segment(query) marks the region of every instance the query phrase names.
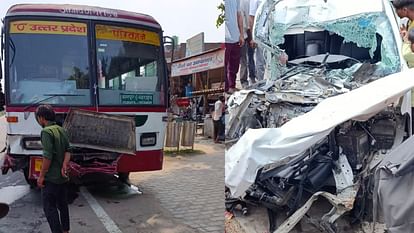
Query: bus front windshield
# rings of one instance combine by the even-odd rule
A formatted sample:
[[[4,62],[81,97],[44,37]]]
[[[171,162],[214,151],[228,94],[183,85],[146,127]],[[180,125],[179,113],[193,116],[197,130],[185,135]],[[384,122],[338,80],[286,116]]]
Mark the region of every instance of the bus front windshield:
[[[97,24],[95,27],[96,37],[97,59],[97,69],[99,92],[99,105],[120,105],[124,106],[129,105],[165,105],[163,92],[165,91],[163,66],[162,59],[162,51],[160,45],[160,37],[158,33],[152,31],[126,27],[121,27],[109,25],[101,25]]]
[[[82,106],[91,105],[90,74],[88,55],[87,25],[83,23],[72,22],[46,21],[11,21],[9,27],[9,53],[8,60],[9,66],[8,71],[9,77],[8,82],[9,96],[11,104],[29,104],[43,101],[46,103],[57,105],[77,105]],[[57,97],[47,98],[52,95]]]

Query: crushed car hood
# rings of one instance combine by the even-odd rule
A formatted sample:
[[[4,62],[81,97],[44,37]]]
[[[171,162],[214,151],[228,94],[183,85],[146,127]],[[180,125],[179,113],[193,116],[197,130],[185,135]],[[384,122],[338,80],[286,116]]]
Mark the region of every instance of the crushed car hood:
[[[266,165],[272,164],[278,166],[285,164],[305,151],[328,135],[334,127],[350,119],[361,121],[366,120],[388,106],[397,103],[401,97],[414,87],[414,70],[408,70],[379,79],[347,93],[325,99],[309,112],[294,118],[279,128],[249,129],[226,153],[225,180],[226,186],[230,189],[233,196],[242,196],[249,186],[255,182],[257,172],[261,168]],[[410,106],[406,103],[402,103],[402,111],[407,112]]]

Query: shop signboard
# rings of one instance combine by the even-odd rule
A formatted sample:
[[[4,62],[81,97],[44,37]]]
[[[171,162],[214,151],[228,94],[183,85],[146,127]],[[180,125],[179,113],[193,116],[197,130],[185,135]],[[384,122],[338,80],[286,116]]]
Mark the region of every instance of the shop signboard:
[[[213,52],[206,53],[198,56],[183,60],[173,63],[171,69],[172,77],[174,77],[192,74],[205,71],[214,69],[224,67],[224,49],[220,49]]]

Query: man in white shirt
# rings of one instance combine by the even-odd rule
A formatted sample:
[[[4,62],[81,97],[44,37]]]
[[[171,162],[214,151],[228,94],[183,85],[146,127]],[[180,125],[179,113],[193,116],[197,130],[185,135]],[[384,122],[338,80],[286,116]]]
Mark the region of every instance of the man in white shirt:
[[[215,143],[219,143],[219,136],[222,132],[223,127],[222,120],[224,105],[224,96],[220,96],[218,100],[215,103],[214,111],[213,115],[214,133],[214,141]]]
[[[263,53],[263,48],[260,47],[262,46],[258,46],[256,42],[252,40],[251,39],[250,46],[256,49],[255,55],[255,59],[256,65],[255,63],[256,73],[256,78],[258,81],[263,80],[264,76],[265,68],[265,63]],[[258,8],[262,2],[262,0],[250,0],[250,7],[249,11],[250,17],[250,28],[253,29],[256,12]]]
[[[236,77],[239,68],[240,60],[240,47],[242,47],[244,43],[243,30],[243,22],[242,15],[240,9],[240,5],[239,0],[225,0],[225,76],[226,74],[225,83],[225,91],[229,93],[233,93],[235,91]]]

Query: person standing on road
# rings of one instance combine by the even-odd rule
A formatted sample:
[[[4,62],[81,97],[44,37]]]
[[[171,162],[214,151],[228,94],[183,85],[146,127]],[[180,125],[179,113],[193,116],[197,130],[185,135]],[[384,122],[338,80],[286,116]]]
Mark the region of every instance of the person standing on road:
[[[231,94],[237,89],[235,88],[236,82],[236,76],[239,68],[240,60],[240,49],[244,43],[243,21],[242,14],[240,10],[240,4],[239,0],[225,0],[225,92]]]
[[[44,212],[50,227],[52,233],[68,233],[70,229],[69,211],[68,206],[67,168],[70,158],[68,137],[64,129],[55,123],[55,113],[53,109],[50,105],[40,105],[36,110],[35,116],[38,123],[42,126],[41,137],[41,141],[43,149],[43,160],[40,175],[37,181],[37,185],[41,188],[41,193]]]
[[[263,48],[259,45],[252,39],[250,42],[250,46],[256,50],[255,53],[255,61],[256,77],[257,81],[260,81],[264,79],[265,66],[265,62],[263,52]],[[257,10],[260,5],[262,1],[263,0],[250,0],[250,7],[249,11],[250,17],[249,24],[250,24],[249,28],[253,31],[255,17]]]
[[[254,53],[254,49],[249,45],[252,38],[251,31],[249,27],[249,21],[250,17],[249,13],[250,0],[241,0],[240,4],[241,8],[241,11],[243,19],[243,24],[244,38],[245,42],[240,51],[240,82],[243,89],[244,89],[249,85],[248,76],[250,80],[250,85],[255,83],[255,76]]]
[[[215,143],[219,143],[219,136],[221,135],[223,127],[222,122],[223,111],[224,107],[224,103],[225,99],[224,96],[220,96],[218,100],[215,102],[213,115],[214,133],[214,141]]]

